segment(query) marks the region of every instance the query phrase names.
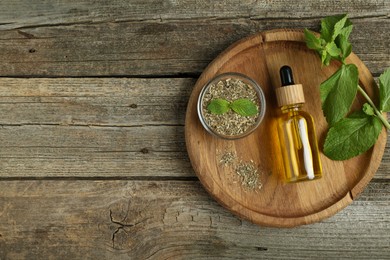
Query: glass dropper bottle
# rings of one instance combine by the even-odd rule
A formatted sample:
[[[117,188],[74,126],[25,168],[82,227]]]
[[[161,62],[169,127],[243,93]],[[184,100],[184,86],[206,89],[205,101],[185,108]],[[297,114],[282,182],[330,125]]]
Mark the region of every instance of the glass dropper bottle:
[[[292,69],[288,66],[283,66],[280,70],[280,74],[282,86],[276,89],[276,93],[278,104],[282,112],[278,119],[278,132],[285,170],[282,177],[283,181],[291,183],[293,182],[316,179],[322,177],[322,169],[318,147],[313,117],[308,113],[302,110],[302,106],[305,102],[302,84],[294,84]]]

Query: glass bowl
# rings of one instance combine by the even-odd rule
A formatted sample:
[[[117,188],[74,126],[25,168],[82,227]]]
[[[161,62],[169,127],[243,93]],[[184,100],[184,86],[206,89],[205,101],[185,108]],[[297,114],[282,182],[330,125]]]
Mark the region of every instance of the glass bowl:
[[[199,96],[197,104],[197,110],[200,121],[204,128],[212,135],[225,139],[237,139],[245,137],[254,131],[260,124],[264,117],[266,109],[266,103],[263,91],[259,85],[251,78],[243,74],[232,72],[217,75],[217,76],[209,81],[202,89]],[[235,100],[243,98],[248,99],[255,103],[258,109],[258,113],[254,116],[240,116],[231,109],[226,113],[222,115],[214,115],[209,112],[207,107],[211,100],[222,98],[231,102]]]

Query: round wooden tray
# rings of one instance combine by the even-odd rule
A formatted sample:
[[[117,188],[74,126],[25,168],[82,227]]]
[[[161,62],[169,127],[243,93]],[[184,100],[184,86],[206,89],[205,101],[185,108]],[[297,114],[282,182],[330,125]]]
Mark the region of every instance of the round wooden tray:
[[[293,68],[295,82],[303,84],[306,101],[303,109],[310,112],[315,120],[321,150],[328,126],[322,113],[319,92],[319,84],[336,71],[339,65],[335,63],[323,68],[317,54],[306,47],[303,32],[295,30],[275,30],[257,34],[235,43],[215,59],[202,74],[196,84],[189,100],[185,123],[185,136],[188,153],[193,167],[203,186],[220,204],[241,217],[261,225],[283,227],[289,227],[316,222],[334,214],[349,204],[360,194],[371,179],[379,166],[384,151],[387,138],[385,130],[383,130],[376,145],[365,154],[346,161],[332,161],[321,153],[321,159],[323,166],[323,177],[318,180],[291,184],[281,182],[279,175],[284,170],[276,131],[275,118],[278,112],[274,88],[280,86],[279,68],[285,64]],[[263,89],[267,104],[266,115],[260,127],[250,135],[242,139],[232,141],[219,139],[206,132],[199,120],[196,108],[197,99],[202,88],[212,77],[225,72],[237,72],[245,74],[258,82]],[[234,173],[227,167],[220,163],[222,152],[234,151],[241,161],[253,161],[259,170],[259,177],[263,185],[262,189],[254,191],[243,188],[240,182],[234,181]],[[360,75],[360,85],[373,97],[376,90],[374,79],[368,69],[355,54],[351,54],[346,62],[357,64]],[[357,110],[365,101],[359,95],[353,107]]]

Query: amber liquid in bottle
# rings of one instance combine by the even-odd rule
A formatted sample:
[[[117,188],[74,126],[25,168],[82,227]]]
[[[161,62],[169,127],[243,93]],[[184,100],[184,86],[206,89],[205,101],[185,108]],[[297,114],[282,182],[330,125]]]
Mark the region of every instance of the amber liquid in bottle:
[[[322,170],[316,135],[314,127],[314,122],[311,115],[301,110],[302,104],[293,104],[281,107],[282,113],[278,120],[278,131],[283,158],[285,172],[282,178],[284,182],[293,182],[316,179],[322,177]]]
[[[322,170],[316,135],[313,117],[308,113],[301,110],[302,106],[305,100],[302,84],[294,84],[294,82],[291,68],[288,66],[283,66],[280,70],[280,74],[282,87],[276,89],[278,104],[281,110],[281,114],[278,119],[278,134],[283,158],[284,168],[282,179],[286,182],[293,182],[317,179],[322,176]]]

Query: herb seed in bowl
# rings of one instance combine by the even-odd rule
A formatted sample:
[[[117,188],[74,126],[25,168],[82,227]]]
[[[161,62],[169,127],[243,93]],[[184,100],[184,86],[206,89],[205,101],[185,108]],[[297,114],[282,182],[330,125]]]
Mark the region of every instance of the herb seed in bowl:
[[[244,75],[236,73],[229,73],[219,75],[208,83],[202,91],[198,101],[198,112],[202,123],[206,130],[217,136],[228,139],[234,139],[246,136],[253,131],[260,124],[265,112],[265,100],[264,95],[260,87],[252,80]]]

